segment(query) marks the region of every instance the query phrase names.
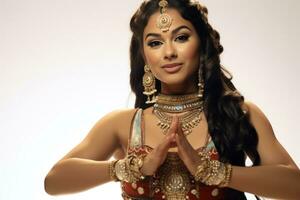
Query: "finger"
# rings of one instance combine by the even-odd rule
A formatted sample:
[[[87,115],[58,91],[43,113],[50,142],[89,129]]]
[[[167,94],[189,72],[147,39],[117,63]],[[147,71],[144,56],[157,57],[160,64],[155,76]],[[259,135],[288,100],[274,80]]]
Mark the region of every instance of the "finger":
[[[179,143],[180,146],[183,147],[188,147],[186,146],[190,145],[186,137],[183,132],[181,123],[179,122],[177,123],[177,127],[176,134],[177,132],[176,137],[177,138],[178,138],[176,142]]]
[[[185,157],[190,155],[189,154],[193,152],[194,150],[192,146],[187,139],[183,132],[181,127],[181,123],[178,123],[176,138],[175,138],[177,146],[178,146],[178,152],[181,156]]]
[[[170,147],[172,142],[175,141],[175,133],[172,133],[168,135],[163,139],[164,140],[160,143],[159,144],[156,149],[158,153],[162,153],[167,152]]]
[[[181,122],[178,121],[177,125],[177,129],[176,133],[178,134],[180,138],[186,138],[184,134],[182,129],[182,125]]]
[[[178,128],[178,116],[173,116],[171,124],[169,129],[167,135],[174,133],[176,133]]]

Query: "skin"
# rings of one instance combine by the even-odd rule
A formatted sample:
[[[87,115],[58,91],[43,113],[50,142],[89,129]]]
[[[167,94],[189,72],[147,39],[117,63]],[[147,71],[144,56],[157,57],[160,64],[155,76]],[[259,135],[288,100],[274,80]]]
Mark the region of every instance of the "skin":
[[[172,24],[169,31],[163,33],[156,25],[156,21],[160,14],[159,12],[154,13],[150,18],[144,30],[143,38],[144,55],[145,61],[156,78],[161,81],[162,87],[162,93],[167,94],[174,94],[191,93],[197,91],[197,74],[200,54],[199,53],[200,39],[195,29],[191,23],[181,17],[177,10],[169,8],[168,13],[173,18]],[[162,66],[171,63],[182,63],[181,69],[175,73],[169,73],[164,70]]]
[[[113,155],[117,159],[123,159],[127,151],[131,121],[135,113],[135,109],[113,111],[98,121],[83,140],[53,166],[45,179],[45,189],[47,193],[54,195],[80,192],[102,184],[111,181],[108,171],[109,163],[108,159]],[[259,138],[258,149],[261,159],[261,165],[254,167],[242,167],[234,166],[229,187],[239,190],[271,198],[282,199],[299,199],[300,193],[300,172],[297,166],[287,152],[278,141],[275,136],[270,122],[261,110],[254,103],[246,102],[241,107],[249,112],[250,122],[256,130]],[[198,91],[194,81],[189,81],[196,77],[198,55],[196,50],[201,44],[191,24],[183,19],[176,10],[169,9],[168,13],[174,20],[169,32],[163,34],[155,28],[156,12],[150,19],[144,31],[144,37],[149,33],[160,33],[159,37],[151,38],[158,41],[159,46],[154,49],[144,45],[144,54],[145,60],[155,75],[162,83],[162,92],[168,94],[182,94]],[[200,160],[195,149],[204,145],[209,134],[207,128],[207,122],[204,115],[199,125],[193,129],[193,133],[186,137],[182,133],[181,126],[178,122],[178,118],[174,116],[169,132],[165,136],[156,125],[157,119],[152,113],[151,107],[144,111],[145,135],[145,144],[154,148],[146,157],[141,171],[147,175],[152,175],[164,161],[169,151],[176,151],[190,172],[194,174]],[[175,74],[167,74],[160,66],[170,62],[183,62],[182,68]],[[172,35],[171,31],[184,24],[191,28],[189,40],[183,42],[176,40],[186,29]],[[149,37],[143,44],[147,44]]]

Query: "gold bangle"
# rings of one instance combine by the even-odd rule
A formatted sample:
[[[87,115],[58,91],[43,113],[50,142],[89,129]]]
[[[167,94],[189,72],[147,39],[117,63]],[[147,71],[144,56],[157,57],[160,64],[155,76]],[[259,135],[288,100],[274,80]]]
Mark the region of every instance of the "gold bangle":
[[[207,152],[200,152],[199,155],[201,156],[201,160],[202,160],[201,164],[197,166],[197,169],[195,173],[194,178],[196,181],[199,181],[207,185],[214,185],[222,187],[227,187],[231,178],[231,176],[232,166],[228,163],[226,164],[221,162],[217,160],[211,160]]]
[[[139,181],[139,180],[143,180],[145,177],[140,171],[140,170],[143,165],[143,160],[145,156],[146,155],[138,155],[140,156],[134,155],[130,155],[123,159],[118,161],[115,165],[115,173],[118,180],[133,183]]]
[[[111,180],[115,181],[119,181],[119,180],[116,175],[115,166],[115,164],[119,161],[117,160],[113,160],[115,161],[111,161],[109,164],[109,175],[111,179]]]
[[[141,169],[144,163],[144,159],[146,155],[130,155],[128,158],[128,167],[131,173],[131,175],[135,178],[133,179],[141,180],[145,179],[145,176],[141,173]]]
[[[226,172],[225,179],[223,181],[220,185],[220,187],[228,187],[230,181],[232,176],[232,165],[230,164],[226,164]]]

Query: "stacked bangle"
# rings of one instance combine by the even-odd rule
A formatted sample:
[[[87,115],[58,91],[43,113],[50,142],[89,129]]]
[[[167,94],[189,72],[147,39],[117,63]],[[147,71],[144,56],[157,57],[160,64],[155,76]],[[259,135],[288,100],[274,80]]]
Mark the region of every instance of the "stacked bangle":
[[[222,187],[227,187],[231,178],[232,168],[231,164],[228,163],[226,164],[216,160],[211,160],[209,156],[206,152],[201,152],[200,154],[202,163],[197,166],[197,168],[194,177],[196,181],[199,181],[207,185],[214,185]]]
[[[115,166],[115,164],[120,160],[113,160],[115,161],[111,161],[109,164],[109,173],[111,180],[115,181],[119,181],[119,180],[116,175]]]
[[[226,170],[226,174],[225,178],[221,184],[220,183],[220,187],[228,187],[232,174],[232,165],[228,164],[225,165],[227,165]]]
[[[111,176],[111,177],[115,177],[117,180],[121,181],[125,181],[128,182],[133,183],[140,180],[142,180],[146,177],[140,171],[143,165],[144,155],[131,155],[121,160],[119,160],[113,165],[113,170],[111,170],[111,173],[115,175]]]

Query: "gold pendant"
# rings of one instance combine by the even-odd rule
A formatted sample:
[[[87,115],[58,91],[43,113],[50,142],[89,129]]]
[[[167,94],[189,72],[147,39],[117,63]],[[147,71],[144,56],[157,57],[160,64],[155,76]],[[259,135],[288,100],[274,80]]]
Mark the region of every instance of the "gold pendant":
[[[166,160],[159,170],[158,175],[160,177],[159,182],[160,187],[162,191],[168,200],[184,200],[187,198],[185,198],[187,194],[191,187],[190,179],[190,175],[189,172],[180,159],[177,154],[168,154]]]
[[[167,32],[169,29],[172,23],[172,17],[171,19],[170,15],[166,14],[162,14],[158,17],[157,22],[157,27],[163,31],[163,32]]]

